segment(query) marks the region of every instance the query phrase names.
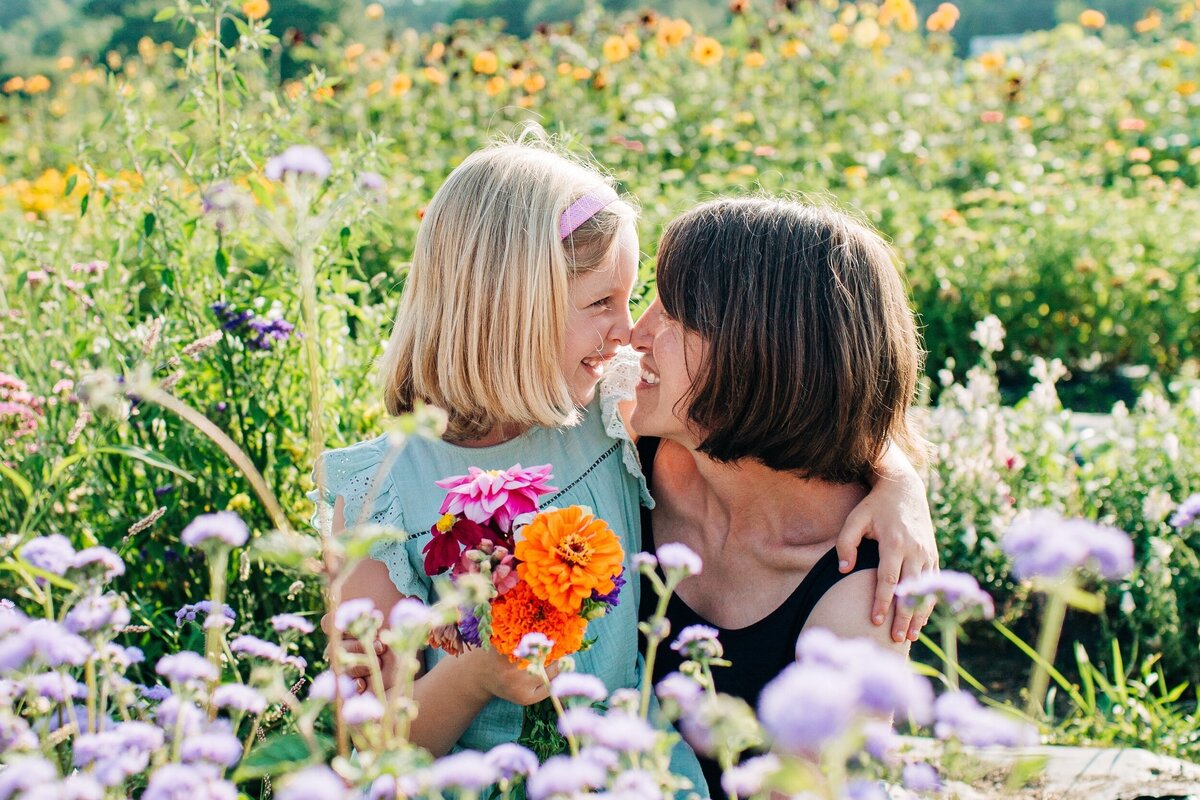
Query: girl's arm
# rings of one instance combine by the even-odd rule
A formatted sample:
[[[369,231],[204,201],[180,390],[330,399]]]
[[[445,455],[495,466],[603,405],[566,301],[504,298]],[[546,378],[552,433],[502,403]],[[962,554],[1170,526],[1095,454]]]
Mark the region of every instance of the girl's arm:
[[[414,698],[419,712],[411,727],[410,740],[439,756],[447,753],[492,698],[499,697],[520,705],[528,705],[548,697],[541,679],[525,672],[493,649],[470,651],[459,656],[443,658],[430,670],[421,669],[414,686]],[[362,598],[370,599],[385,618],[394,605],[406,596],[397,591],[384,563],[365,557],[355,564],[342,583],[341,601]],[[377,640],[374,645],[381,665],[385,690],[391,691],[395,682],[394,660],[387,647]],[[348,676],[355,679],[360,691],[366,690],[369,669],[363,665],[344,670]],[[338,497],[334,507],[332,531],[336,533],[345,528],[342,498]],[[347,635],[343,642],[344,650],[355,653],[363,653],[362,644]],[[332,616],[327,613],[322,619],[322,627],[329,636],[332,632]]]
[[[850,572],[856,560],[857,549],[863,538],[875,539],[880,545],[880,561],[870,619],[875,626],[882,626],[888,617],[896,586],[902,580],[938,568],[937,546],[924,483],[903,451],[892,443],[873,473],[871,492],[848,516],[836,542],[841,572]],[[893,641],[915,640],[928,619],[932,608],[919,609],[916,614],[897,606],[890,628]]]

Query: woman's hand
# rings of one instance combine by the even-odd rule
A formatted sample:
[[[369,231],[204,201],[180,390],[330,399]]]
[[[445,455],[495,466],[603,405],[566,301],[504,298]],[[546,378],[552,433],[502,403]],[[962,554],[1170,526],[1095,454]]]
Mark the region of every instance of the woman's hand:
[[[877,468],[871,492],[848,516],[837,539],[840,571],[849,572],[856,562],[858,546],[865,537],[879,542],[880,561],[871,621],[878,626],[884,623],[894,598],[896,585],[903,580],[938,568],[937,547],[924,484],[903,452],[892,444]],[[910,611],[897,603],[892,629],[893,641],[915,640],[931,614],[932,606]]]

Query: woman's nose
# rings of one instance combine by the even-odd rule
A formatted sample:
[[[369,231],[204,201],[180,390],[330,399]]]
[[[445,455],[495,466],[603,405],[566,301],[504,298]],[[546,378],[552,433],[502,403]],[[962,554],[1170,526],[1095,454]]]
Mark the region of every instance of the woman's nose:
[[[658,302],[656,298],[633,326],[630,338],[631,345],[639,352],[648,352],[652,344],[658,309]]]

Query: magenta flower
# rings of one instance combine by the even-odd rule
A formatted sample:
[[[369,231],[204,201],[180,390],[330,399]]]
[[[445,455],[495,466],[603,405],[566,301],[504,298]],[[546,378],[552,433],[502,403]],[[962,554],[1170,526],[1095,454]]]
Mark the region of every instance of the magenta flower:
[[[537,511],[538,497],[556,490],[548,484],[552,467],[545,465],[526,469],[517,464],[505,470],[483,470],[471,466],[468,475],[451,477],[435,483],[448,491],[439,513],[459,515],[480,524],[492,523],[505,532],[510,531],[513,519],[519,515]]]

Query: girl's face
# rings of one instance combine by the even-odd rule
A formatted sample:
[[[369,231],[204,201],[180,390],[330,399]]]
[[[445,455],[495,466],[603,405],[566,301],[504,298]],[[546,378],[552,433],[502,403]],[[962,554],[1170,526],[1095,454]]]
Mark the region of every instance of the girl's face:
[[[617,245],[607,263],[596,270],[578,275],[570,280],[568,290],[568,314],[562,362],[563,373],[569,387],[572,400],[580,406],[586,406],[593,399],[596,387],[603,374],[605,363],[611,359],[619,346],[628,344],[633,323],[628,309],[637,275],[639,244],[633,224],[624,224],[620,231]]]
[[[642,356],[640,381],[637,386],[637,405],[631,421],[634,429],[638,434],[672,439],[688,446],[696,446],[700,441],[686,422],[686,399],[693,381],[693,368],[701,363],[705,343],[700,335],[687,331],[666,313],[657,297],[639,319],[631,335],[631,343]]]

